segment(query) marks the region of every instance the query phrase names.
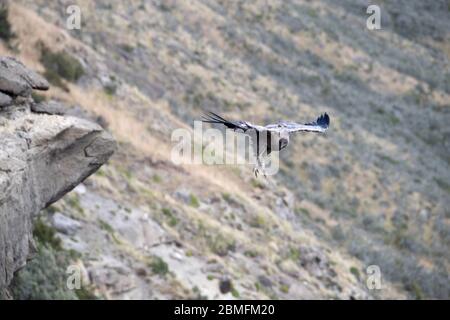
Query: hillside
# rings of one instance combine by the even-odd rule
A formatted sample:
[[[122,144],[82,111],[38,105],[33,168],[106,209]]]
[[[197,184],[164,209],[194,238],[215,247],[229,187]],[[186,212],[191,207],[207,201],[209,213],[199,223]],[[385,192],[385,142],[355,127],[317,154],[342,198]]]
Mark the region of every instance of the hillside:
[[[370,31],[366,27],[368,1],[251,1],[74,1],[82,8],[82,30],[66,30],[66,1],[22,0],[9,2],[8,22],[14,36],[0,41],[0,55],[14,56],[49,80],[51,90],[35,95],[33,99],[72,106],[68,112],[96,121],[112,133],[119,147],[107,165],[39,216],[38,227],[52,229],[66,251],[74,252],[70,260],[85,271],[85,296],[72,296],[59,282],[67,265],[56,259],[62,250],[44,243],[37,257],[18,273],[10,290],[14,298],[84,297],[161,299],[168,298],[320,299],[449,298],[450,200],[450,9],[447,1],[381,1],[382,30]],[[190,129],[207,109],[231,118],[264,124],[284,119],[306,122],[327,111],[331,118],[331,127],[326,135],[298,134],[281,155],[281,171],[273,177],[255,179],[250,166],[175,165],[171,160],[171,132],[178,128]],[[378,264],[382,274],[383,290],[369,290],[366,285],[366,267]],[[60,279],[44,287],[42,274]]]

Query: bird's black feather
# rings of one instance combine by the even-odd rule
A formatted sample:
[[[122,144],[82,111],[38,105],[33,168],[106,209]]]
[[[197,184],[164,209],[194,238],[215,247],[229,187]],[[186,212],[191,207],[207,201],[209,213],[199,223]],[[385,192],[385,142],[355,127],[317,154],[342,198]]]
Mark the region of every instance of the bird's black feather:
[[[307,123],[306,125],[310,125],[314,126],[317,125],[323,128],[328,128],[328,127],[330,123],[330,119],[327,113],[324,114],[318,117],[316,121],[311,123]]]
[[[208,112],[208,114],[203,116],[202,117],[202,121],[206,123],[213,123],[222,124],[226,126],[228,128],[236,130],[237,129],[241,129],[245,131],[249,128],[246,127],[243,122],[239,121],[231,121],[227,120],[220,116],[212,112]]]

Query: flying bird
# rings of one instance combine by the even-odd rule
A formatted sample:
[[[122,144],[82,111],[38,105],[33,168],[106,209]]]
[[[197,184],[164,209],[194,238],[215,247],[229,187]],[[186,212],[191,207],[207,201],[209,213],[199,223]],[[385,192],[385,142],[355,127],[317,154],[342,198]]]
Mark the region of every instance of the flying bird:
[[[250,134],[253,145],[256,144],[256,153],[257,165],[254,169],[254,173],[257,178],[259,171],[260,171],[266,176],[264,169],[265,166],[264,157],[268,157],[272,151],[280,151],[288,146],[289,142],[290,134],[296,132],[309,132],[324,133],[328,128],[330,123],[330,119],[327,113],[324,114],[318,117],[316,121],[304,124],[287,121],[281,121],[275,124],[270,124],[265,126],[255,125],[246,121],[230,121],[212,112],[208,112],[208,114],[203,116],[202,121],[207,123],[222,124],[228,128],[238,132],[241,131],[246,134]],[[263,140],[265,140],[263,144],[259,143]]]

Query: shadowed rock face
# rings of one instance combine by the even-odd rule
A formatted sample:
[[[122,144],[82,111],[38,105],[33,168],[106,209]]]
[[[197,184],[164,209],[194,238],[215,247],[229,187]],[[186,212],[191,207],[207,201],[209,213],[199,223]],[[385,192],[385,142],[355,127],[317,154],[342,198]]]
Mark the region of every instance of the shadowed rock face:
[[[38,74],[26,68],[22,63],[11,57],[0,57],[0,90],[7,94],[28,97],[32,89],[44,90],[48,90],[49,86],[48,82]]]
[[[13,277],[14,272],[25,265],[33,247],[32,233],[33,217],[41,210],[59,199],[104,164],[113,153],[116,147],[114,139],[97,124],[79,118],[45,114],[38,114],[31,112],[32,99],[28,96],[33,88],[46,89],[49,85],[40,76],[28,70],[21,64],[15,60],[7,58],[0,58],[0,83],[1,101],[9,101],[9,105],[0,106],[0,279],[0,296]]]

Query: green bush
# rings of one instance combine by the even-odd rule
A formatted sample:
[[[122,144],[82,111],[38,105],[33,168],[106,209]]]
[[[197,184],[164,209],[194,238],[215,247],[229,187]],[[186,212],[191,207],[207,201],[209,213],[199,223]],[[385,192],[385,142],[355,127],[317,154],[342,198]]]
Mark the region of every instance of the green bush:
[[[64,300],[93,299],[97,298],[90,290],[90,288],[82,286],[80,289],[70,290],[67,286],[67,267],[80,257],[79,253],[72,250],[65,250],[61,244],[61,240],[57,237],[54,229],[47,225],[39,218],[35,223],[33,234],[36,244],[37,251],[32,260],[27,263],[27,265],[16,273],[9,288],[14,299],[21,300],[31,300],[29,299],[48,300],[60,299]]]
[[[99,225],[100,223],[100,228],[111,234],[114,233],[114,229],[113,228],[110,224],[105,221],[101,219],[98,219]]]
[[[282,284],[280,287],[280,291],[281,291],[286,294],[288,293],[290,288],[289,285],[286,284]]]
[[[69,89],[60,76],[56,73],[52,71],[48,70],[46,70],[43,75],[48,81],[50,83],[68,92],[69,90]]]
[[[40,60],[46,70],[44,74],[48,81],[64,89],[68,89],[67,88],[61,79],[64,79],[71,82],[75,82],[84,74],[84,70],[82,66],[78,60],[69,54],[63,51],[57,52],[53,52],[48,48],[44,45],[42,45],[41,50],[41,56]]]
[[[152,270],[153,273],[160,275],[165,275],[169,272],[169,268],[167,263],[161,258],[159,257],[155,257],[154,259],[149,265]]]
[[[38,242],[40,244],[45,245],[54,249],[58,251],[62,249],[61,242],[60,238],[57,237],[54,229],[48,226],[40,219],[38,219],[35,224],[33,232],[33,235]]]
[[[348,270],[350,270],[350,274],[351,272],[358,281],[360,280],[360,274],[359,270],[355,267],[352,267]]]
[[[46,246],[38,245],[38,252],[32,261],[27,263],[26,267],[19,271],[15,276],[10,286],[10,288],[13,298],[19,300],[51,300],[55,299],[70,300],[75,300],[78,298],[75,291],[69,290],[66,285],[67,276],[65,272],[68,265],[70,264],[63,252],[55,250]]]
[[[173,211],[167,208],[163,208],[162,211],[163,215],[167,217],[169,225],[173,227],[178,224],[178,219],[174,216]]]
[[[190,197],[190,205],[195,208],[198,208],[200,205],[199,201],[197,197],[195,195],[191,194]]]
[[[153,182],[157,183],[161,183],[162,182],[162,178],[158,175],[156,174],[152,176],[152,178]]]
[[[3,4],[0,4],[0,38],[4,40],[8,45],[11,39],[12,40],[15,36],[11,29],[11,26],[8,19],[8,9],[7,5]]]
[[[233,287],[231,291],[232,296],[237,299],[240,298],[240,294],[237,289]]]
[[[34,101],[34,102],[38,103],[46,101],[48,99],[43,95],[39,94],[35,92],[32,92],[32,97]]]
[[[104,86],[104,90],[107,95],[109,96],[113,96],[115,95],[117,90],[117,86],[115,84],[111,83],[112,84],[108,84]]]
[[[226,237],[220,234],[218,234],[218,235],[208,240],[208,244],[213,253],[214,253],[220,256],[225,256],[227,255],[229,251],[234,251],[236,247],[236,245],[235,240],[230,238],[231,237]]]
[[[68,205],[79,213],[83,216],[84,216],[84,210],[80,202],[79,196],[75,193],[73,193],[66,197],[67,201],[66,199]]]

